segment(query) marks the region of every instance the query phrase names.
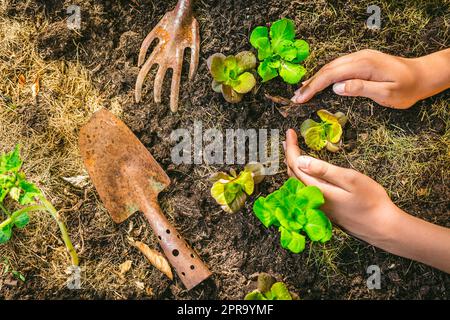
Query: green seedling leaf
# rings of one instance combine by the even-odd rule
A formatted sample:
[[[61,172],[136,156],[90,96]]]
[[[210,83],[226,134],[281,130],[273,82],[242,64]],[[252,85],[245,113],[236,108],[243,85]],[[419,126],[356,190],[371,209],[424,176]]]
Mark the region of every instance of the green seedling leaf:
[[[22,161],[20,157],[20,146],[16,145],[14,150],[8,153],[4,154],[0,157],[0,174],[4,174],[10,172],[18,172],[20,169],[22,165]]]
[[[290,84],[295,84],[299,82],[306,73],[306,69],[298,64],[307,58],[309,54],[309,46],[307,42],[299,39],[295,40],[295,26],[293,21],[289,19],[282,19],[273,23],[269,32],[267,27],[260,26],[254,29],[250,37],[250,42],[254,48],[258,50],[258,58],[261,62],[258,68],[258,73],[261,77],[263,82],[268,81],[280,75],[284,81]]]
[[[0,244],[2,244],[8,242],[12,236],[12,226],[13,225],[9,224],[0,229]]]
[[[249,293],[245,296],[244,300],[268,300],[260,291],[256,290],[253,290],[255,291]]]
[[[270,35],[272,48],[276,51],[279,47],[287,45],[287,41],[293,42],[295,37],[295,25],[293,21],[289,19],[284,18],[273,23],[270,29]]]
[[[280,282],[277,282],[272,286],[271,291],[273,299],[274,300],[292,300],[292,297],[284,283]]]
[[[262,78],[262,82],[266,82],[278,76],[278,72],[277,68],[279,68],[280,62],[281,61],[271,61],[266,59],[259,65],[258,69],[258,73],[261,77]],[[279,65],[278,66],[278,67],[275,66]]]
[[[323,212],[319,210],[315,209],[309,209],[306,213],[307,222],[305,226],[305,230],[308,236],[312,241],[316,241],[325,242],[331,238],[332,232],[331,222],[329,220]]]
[[[299,63],[305,60],[309,55],[309,44],[304,40],[297,40],[294,42],[294,46],[296,49],[297,53],[295,59],[292,61],[295,63]]]
[[[14,219],[14,225],[18,228],[20,229],[25,227],[29,222],[29,217],[28,213],[22,213]]]
[[[276,282],[276,279],[270,275],[265,273],[260,273],[258,276],[258,288],[245,296],[244,300],[293,300],[293,295],[298,299],[298,295],[290,293],[289,291],[284,283],[280,282]]]
[[[238,211],[243,207],[248,196],[253,194],[255,183],[258,183],[262,181],[261,174],[262,166],[254,163],[248,165],[238,174],[233,170],[230,175],[224,172],[220,172],[213,175],[214,176],[209,179],[214,182],[211,191],[211,195],[222,208],[225,212],[234,213]]]
[[[19,187],[21,190],[21,194],[18,200],[21,205],[26,205],[34,203],[37,196],[41,195],[41,191],[34,184],[29,182],[25,180],[21,180],[19,183]]]
[[[331,223],[324,213],[319,209],[325,202],[323,195],[319,188],[312,186],[306,186],[296,178],[289,178],[281,188],[270,194],[266,197],[259,197],[255,202],[253,206],[253,210],[255,214],[265,227],[278,226],[281,234],[280,238],[281,246],[289,250],[294,253],[299,253],[304,250],[306,238],[300,232],[305,232],[312,241],[327,242],[331,237],[332,228]]]
[[[236,56],[238,71],[239,75],[247,71],[253,70],[256,68],[257,60],[255,56],[252,52],[248,51],[239,52]]]
[[[344,114],[340,112],[333,114],[325,110],[319,110],[317,113],[322,122],[318,123],[310,119],[305,120],[300,127],[300,134],[304,137],[306,145],[314,150],[320,150],[326,147],[329,151],[334,152],[338,151],[343,132],[342,124],[346,124],[347,118]]]
[[[233,87],[233,89],[237,92],[241,94],[244,94],[250,92],[256,84],[256,80],[254,76],[249,72],[245,72],[238,77],[239,84]]]
[[[233,103],[237,103],[241,101],[244,94],[249,92],[256,86],[256,80],[252,73],[256,65],[256,58],[252,52],[247,51],[243,51],[234,56],[230,56],[226,57],[222,54],[218,53],[214,54],[208,58],[207,63],[208,67],[213,78],[212,87],[215,92],[221,92],[227,102]]]
[[[306,69],[303,66],[292,63],[285,61],[281,63],[280,74],[284,81],[290,84],[295,84],[299,82],[306,73]]]

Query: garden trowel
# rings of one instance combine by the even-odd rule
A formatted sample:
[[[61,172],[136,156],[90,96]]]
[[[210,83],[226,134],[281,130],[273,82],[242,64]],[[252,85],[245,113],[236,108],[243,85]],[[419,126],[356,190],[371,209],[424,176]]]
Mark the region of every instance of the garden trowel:
[[[209,277],[211,273],[202,261],[165,217],[158,204],[158,194],[170,184],[170,179],[145,147],[125,124],[104,108],[94,114],[89,122],[81,129],[79,141],[81,154],[90,176],[106,208],[115,222],[120,223],[137,211],[143,212],[150,224],[167,258],[188,290],[192,288]]]

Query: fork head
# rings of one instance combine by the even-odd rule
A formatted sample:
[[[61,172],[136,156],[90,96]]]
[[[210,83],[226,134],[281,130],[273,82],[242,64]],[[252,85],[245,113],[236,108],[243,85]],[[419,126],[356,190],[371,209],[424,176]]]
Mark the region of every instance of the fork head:
[[[172,69],[171,95],[170,98],[170,108],[172,112],[176,112],[178,108],[178,103],[184,52],[186,48],[191,48],[191,57],[189,75],[190,81],[195,75],[198,67],[200,46],[199,27],[197,20],[192,16],[191,4],[191,0],[180,0],[174,10],[167,13],[155,27],[146,37],[143,42],[139,53],[138,64],[141,68],[137,78],[135,89],[135,99],[137,103],[141,100],[143,83],[147,75],[154,64],[158,64],[158,70],[154,82],[154,99],[156,103],[161,103],[161,94],[164,77],[168,69]],[[147,51],[151,44],[155,39],[159,40],[155,48],[145,62]]]

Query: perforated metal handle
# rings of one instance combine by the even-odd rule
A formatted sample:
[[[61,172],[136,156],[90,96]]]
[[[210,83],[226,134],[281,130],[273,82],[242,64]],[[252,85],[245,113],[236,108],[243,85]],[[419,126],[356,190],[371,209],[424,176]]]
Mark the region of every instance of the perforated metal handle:
[[[169,222],[164,215],[156,201],[149,200],[147,203],[143,204],[143,211],[156,235],[163,250],[167,258],[176,271],[184,285],[189,290],[211,276],[211,272],[180,234]]]

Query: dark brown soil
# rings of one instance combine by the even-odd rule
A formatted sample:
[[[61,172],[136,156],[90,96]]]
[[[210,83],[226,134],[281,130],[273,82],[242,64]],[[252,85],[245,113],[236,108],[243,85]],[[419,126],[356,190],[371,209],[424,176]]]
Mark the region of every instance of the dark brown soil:
[[[228,54],[250,49],[247,37],[254,26],[286,16],[294,19],[302,37],[308,40],[313,51],[334,37],[346,35],[353,40],[331,46],[317,54],[313,65],[309,66],[310,74],[338,55],[369,47],[404,56],[418,56],[450,46],[449,36],[443,37],[444,13],[449,14],[449,7],[442,1],[430,2],[427,12],[430,19],[426,27],[413,33],[402,34],[385,20],[385,32],[375,33],[364,28],[366,3],[350,4],[346,1],[308,1],[304,2],[271,0],[231,1],[198,1],[195,6],[195,13],[201,25],[201,56],[199,70],[194,81],[189,82],[184,68],[179,112],[172,115],[168,107],[169,83],[167,75],[162,104],[153,103],[152,82],[155,73],[148,78],[143,102],[134,104],[134,85],[137,74],[137,54],[142,40],[160,18],[175,6],[175,1],[142,0],[118,1],[69,1],[82,7],[82,29],[78,35],[59,26],[65,17],[65,3],[60,1],[36,1],[25,10],[30,19],[43,13],[53,23],[43,29],[38,48],[45,59],[78,60],[92,71],[95,84],[105,95],[106,100],[118,97],[124,111],[124,120],[147,147],[173,180],[170,188],[160,197],[163,207],[172,204],[174,223],[212,269],[214,276],[210,281],[189,292],[184,291],[180,282],[173,284],[154,272],[149,280],[154,290],[154,298],[169,299],[211,299],[218,298],[241,299],[252,287],[256,272],[267,272],[275,275],[305,299],[449,299],[450,276],[426,266],[391,255],[350,237],[344,238],[340,232],[327,248],[340,247],[334,262],[336,270],[326,263],[320,263],[320,250],[308,248],[302,254],[294,255],[280,248],[277,231],[265,229],[253,214],[251,200],[242,212],[232,215],[222,213],[210,195],[206,175],[211,172],[208,166],[172,165],[170,154],[173,143],[169,139],[171,131],[178,128],[193,128],[193,121],[202,121],[205,128],[274,128],[282,133],[290,127],[298,128],[302,120],[294,117],[285,119],[276,110],[273,104],[264,98],[264,92],[290,97],[295,88],[276,80],[261,87],[256,95],[249,95],[238,105],[228,104],[210,89],[210,80],[205,61],[208,56],[219,51]],[[419,103],[408,111],[396,111],[374,106],[369,100],[340,98],[327,89],[313,100],[334,111],[353,112],[353,119],[345,135],[347,151],[351,151],[356,142],[356,135],[367,130],[359,119],[371,118],[375,123],[385,121],[411,135],[430,129],[441,135],[446,123],[436,117],[426,129],[420,119],[421,112],[437,100],[448,100],[448,92]],[[434,197],[424,202],[416,201],[403,204],[404,209],[429,221],[450,227],[448,193],[448,185],[432,183]],[[41,291],[37,281],[9,294],[9,298],[98,298],[111,297],[110,293],[87,288],[80,292],[61,289],[55,292]],[[381,290],[368,290],[366,284],[366,267],[374,264],[379,265],[383,273]],[[87,252],[83,259],[96,259],[115,242],[85,239]],[[268,178],[259,186],[260,194],[267,194],[281,185],[287,176],[283,173]],[[97,209],[88,201],[83,207],[83,225],[89,224]],[[317,12],[317,21],[302,21],[303,12]],[[132,299],[140,296],[131,287],[121,295]],[[400,1],[397,5],[386,5],[386,10],[397,10],[408,3]],[[331,6],[338,13],[334,16],[320,13]],[[11,16],[23,11],[19,5],[10,11]],[[76,230],[78,221],[69,227]],[[126,226],[116,227],[125,232]],[[90,230],[101,234],[102,230]]]

